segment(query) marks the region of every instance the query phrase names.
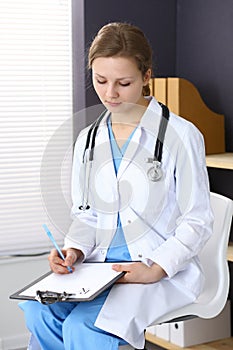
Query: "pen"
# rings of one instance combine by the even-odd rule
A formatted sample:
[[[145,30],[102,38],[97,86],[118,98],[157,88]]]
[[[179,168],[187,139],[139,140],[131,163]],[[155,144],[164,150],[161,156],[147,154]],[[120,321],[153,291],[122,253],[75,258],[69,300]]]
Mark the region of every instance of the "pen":
[[[47,234],[49,238],[55,247],[59,254],[62,259],[65,260],[65,258],[61,250],[55,240],[52,234],[48,228],[46,224],[43,224],[43,227]],[[72,273],[73,272],[71,267],[69,265],[67,268],[70,273]]]

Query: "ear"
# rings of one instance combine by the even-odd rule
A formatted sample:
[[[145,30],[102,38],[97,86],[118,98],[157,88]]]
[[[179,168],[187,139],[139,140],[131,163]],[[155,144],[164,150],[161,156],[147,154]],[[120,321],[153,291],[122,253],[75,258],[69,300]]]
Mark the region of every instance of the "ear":
[[[149,68],[145,74],[143,80],[144,84],[142,85],[146,86],[148,84],[152,74],[152,70]]]

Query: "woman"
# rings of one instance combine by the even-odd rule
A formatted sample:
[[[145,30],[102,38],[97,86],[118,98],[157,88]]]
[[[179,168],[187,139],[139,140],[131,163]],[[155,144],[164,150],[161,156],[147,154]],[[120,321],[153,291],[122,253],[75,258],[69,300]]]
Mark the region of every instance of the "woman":
[[[72,188],[73,205],[72,210],[73,222],[65,239],[64,251],[65,261],[60,258],[54,249],[49,256],[50,266],[55,273],[68,273],[67,266],[72,266],[77,261],[114,261],[113,269],[126,272],[119,282],[91,302],[71,303],[58,303],[48,306],[33,302],[21,304],[25,314],[28,328],[37,339],[42,349],[50,350],[65,350],[118,349],[119,345],[128,343],[137,348],[144,348],[144,329],[168,312],[193,302],[201,292],[204,278],[197,255],[212,233],[212,213],[210,208],[208,180],[205,164],[205,156],[203,138],[194,125],[170,112],[169,121],[166,108],[149,95],[149,84],[152,68],[152,51],[142,31],[134,26],[124,23],[110,23],[101,29],[93,41],[89,51],[89,66],[92,70],[92,78],[95,91],[106,109],[96,131],[94,154],[88,181],[85,175],[85,161],[89,153],[85,148],[89,127],[82,131],[77,140],[74,153]],[[161,166],[153,156],[157,136],[159,138],[160,150],[163,143]],[[123,261],[133,261],[125,266]]]

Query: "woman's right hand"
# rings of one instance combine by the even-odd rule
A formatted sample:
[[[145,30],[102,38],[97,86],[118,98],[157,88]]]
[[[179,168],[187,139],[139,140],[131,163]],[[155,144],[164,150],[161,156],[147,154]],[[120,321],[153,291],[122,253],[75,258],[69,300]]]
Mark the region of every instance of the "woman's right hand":
[[[73,272],[74,270],[73,264],[77,261],[77,259],[81,257],[82,253],[80,250],[72,248],[67,248],[69,249],[63,249],[62,252],[65,258],[65,260],[62,259],[56,249],[52,249],[48,257],[49,263],[51,270],[55,273],[62,274],[66,274],[70,273],[67,268],[69,265],[72,269]]]

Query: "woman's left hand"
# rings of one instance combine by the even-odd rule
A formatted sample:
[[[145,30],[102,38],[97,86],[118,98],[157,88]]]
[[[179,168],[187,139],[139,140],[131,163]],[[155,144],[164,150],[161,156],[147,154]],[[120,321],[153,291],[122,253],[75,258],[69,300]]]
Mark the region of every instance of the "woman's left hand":
[[[166,272],[157,264],[155,263],[154,262],[152,266],[148,266],[141,262],[134,262],[136,263],[124,264],[113,264],[112,266],[113,270],[114,270],[118,272],[126,272],[124,276],[118,280],[118,283],[141,283],[145,284],[149,283],[153,283],[157,282],[162,279],[162,278],[167,276]]]

